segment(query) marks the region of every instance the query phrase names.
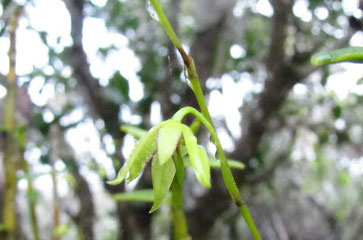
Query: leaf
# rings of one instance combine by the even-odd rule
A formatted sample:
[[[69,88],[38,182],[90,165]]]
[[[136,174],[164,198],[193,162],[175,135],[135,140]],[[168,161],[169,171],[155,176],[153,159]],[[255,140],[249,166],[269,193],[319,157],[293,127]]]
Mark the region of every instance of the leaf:
[[[315,65],[320,66],[320,65],[336,63],[344,62],[348,62],[363,63],[363,47],[347,47],[349,48],[344,48],[335,50],[327,51],[318,53],[312,57],[311,62]]]
[[[146,135],[148,131],[141,128],[129,125],[124,125],[122,126],[121,127],[121,131],[131,135],[137,139],[139,139]]]
[[[152,156],[156,152],[157,146],[156,139],[156,135],[159,129],[171,123],[175,124],[176,123],[181,124],[176,121],[172,120],[168,120],[161,123],[157,125],[148,131],[147,134],[142,137],[137,143],[134,149],[133,149],[127,162],[121,169],[118,174],[115,180],[108,181],[109,184],[114,185],[121,183],[125,178],[129,172],[128,183],[134,179],[139,176],[144,167],[146,163]]]
[[[154,195],[154,203],[150,211],[149,212],[151,213],[158,209],[163,202],[166,197],[168,193],[174,178],[176,171],[175,164],[174,166],[174,161],[167,161],[165,164],[161,165],[159,160],[158,159],[157,155],[154,155],[152,162],[152,180]]]
[[[211,186],[210,181],[210,172],[207,172],[205,166],[205,159],[203,160],[200,158],[202,157],[198,146],[196,137],[193,134],[193,133],[189,127],[185,127],[183,130],[183,135],[191,164],[198,180],[202,185],[208,188],[212,187]]]
[[[203,170],[203,174],[205,174],[205,177],[209,184],[209,188],[210,186],[210,177],[211,179],[210,173],[210,169],[209,158],[206,151],[203,146],[198,145],[199,151],[200,159],[202,166]]]
[[[229,159],[231,160],[227,160],[229,167],[232,169],[242,170],[245,169],[245,165],[239,161],[233,160]],[[216,158],[209,156],[209,163],[211,168],[221,168],[221,167],[220,160],[219,162]],[[184,163],[185,167],[190,167],[191,165],[189,158],[184,158]]]
[[[156,134],[159,125],[153,128],[144,136],[138,141],[134,149],[133,149],[127,162],[120,170],[115,180],[109,181],[108,180],[108,184],[115,185],[121,183],[129,172],[128,182],[129,182],[136,178],[140,173],[144,167],[146,163],[156,151]]]
[[[112,199],[118,201],[126,202],[130,201],[131,202],[153,202],[154,200],[154,194],[153,189],[144,189],[140,190],[136,190],[131,192],[125,192],[112,195]],[[171,199],[171,195],[172,194],[168,193],[165,199],[166,204],[167,203],[170,203]]]
[[[159,129],[157,136],[157,145],[158,158],[160,162],[161,165],[165,164],[172,156],[175,151],[179,141],[182,134],[182,132],[181,127],[175,124],[169,124]]]
[[[135,148],[130,155],[130,157],[128,161],[130,161],[130,173],[128,178],[128,182],[129,182],[136,178],[140,173],[144,167],[146,163],[156,151],[156,131],[150,131],[147,135],[140,139],[138,144],[136,144]]]

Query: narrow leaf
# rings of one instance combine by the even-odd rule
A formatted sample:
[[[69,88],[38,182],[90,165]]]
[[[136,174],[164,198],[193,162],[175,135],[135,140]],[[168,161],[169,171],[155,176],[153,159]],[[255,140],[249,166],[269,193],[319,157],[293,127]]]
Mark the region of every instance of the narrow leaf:
[[[124,125],[122,126],[121,127],[121,131],[125,132],[126,133],[131,135],[137,139],[139,139],[146,135],[147,133],[147,131],[141,128],[129,125]]]
[[[117,201],[130,202],[128,201],[137,202],[153,202],[154,200],[154,193],[152,189],[144,189],[140,190],[136,190],[131,192],[125,192],[112,195],[112,199]],[[170,202],[171,196],[172,195],[168,193],[165,200],[167,201],[165,202]]]
[[[166,162],[165,164],[161,165],[158,159],[157,155],[154,155],[152,162],[152,180],[154,195],[154,203],[150,211],[150,213],[151,213],[158,209],[163,202],[167,195],[174,178],[176,171],[174,163],[175,162],[171,160]]]
[[[228,164],[231,169],[243,170],[245,167],[245,165],[239,161],[233,160],[229,159],[231,160],[227,160]],[[209,156],[209,163],[211,168],[221,168],[221,167],[220,160],[219,162],[216,158],[212,157]],[[189,158],[184,158],[184,163],[185,167],[187,167],[191,166],[191,164]]]
[[[199,145],[198,147],[199,149],[199,154],[201,163],[203,170],[203,174],[205,177],[205,178],[209,184],[209,188],[210,186],[210,177],[211,179],[210,173],[210,169],[209,158],[206,151],[203,147]]]
[[[115,185],[121,183],[126,177],[129,172],[128,182],[129,182],[138,176],[144,167],[147,161],[151,158],[152,154],[156,152],[156,135],[157,129],[156,127],[152,129],[138,141],[131,153],[129,158],[126,163],[120,170],[115,180],[109,181],[108,180],[108,184]]]
[[[134,179],[139,176],[146,164],[146,163],[152,156],[156,151],[157,146],[156,143],[156,131],[150,131],[147,135],[140,139],[135,148],[130,155],[129,159],[130,163],[130,169],[129,173],[128,182],[132,181]]]
[[[206,172],[205,170],[206,170],[204,166],[203,161],[201,158],[200,151],[198,146],[196,137],[193,134],[193,133],[189,127],[185,127],[183,130],[183,135],[191,164],[198,180],[202,185],[208,188],[212,187],[211,186],[210,181],[210,172]]]
[[[348,62],[363,63],[363,47],[347,47],[349,48],[344,48],[335,50],[327,51],[318,53],[312,57],[311,62],[315,65],[320,66],[320,65],[336,63],[343,62]]]
[[[124,180],[126,176],[129,171],[130,167],[131,166],[127,164],[123,166],[118,173],[116,178],[113,180],[107,181],[107,183],[111,185],[115,185],[119,184]]]
[[[165,164],[172,156],[175,151],[179,141],[182,133],[181,128],[177,126],[174,124],[169,124],[159,129],[157,136],[157,145],[158,158],[160,162],[161,165]]]

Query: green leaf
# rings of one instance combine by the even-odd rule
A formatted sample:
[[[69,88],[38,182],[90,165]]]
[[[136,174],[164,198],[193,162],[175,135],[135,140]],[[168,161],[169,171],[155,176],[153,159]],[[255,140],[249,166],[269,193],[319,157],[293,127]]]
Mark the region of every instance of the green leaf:
[[[150,131],[148,134],[141,139],[139,141],[135,148],[132,152],[128,161],[130,161],[130,173],[128,178],[128,182],[132,181],[134,179],[139,176],[139,175],[143,169],[146,163],[156,151],[156,131]]]
[[[172,156],[176,149],[179,141],[181,137],[182,133],[181,127],[176,124],[169,124],[159,129],[157,136],[157,145],[158,158],[160,162],[161,165],[165,164]]]
[[[146,135],[147,133],[147,131],[141,128],[129,125],[124,125],[122,126],[121,127],[121,131],[131,135],[137,139],[139,139]]]
[[[211,186],[210,181],[210,174],[209,170],[207,173],[205,166],[205,158],[204,160],[200,159],[205,156],[201,156],[196,137],[194,136],[192,131],[189,127],[185,127],[183,130],[183,135],[191,164],[198,180],[202,185],[208,188],[212,187]]]
[[[204,174],[206,179],[209,184],[209,188],[210,186],[210,177],[211,179],[210,173],[210,169],[209,158],[206,151],[203,147],[199,145],[198,147],[199,149],[200,160],[202,165],[203,170],[203,174]]]
[[[167,161],[165,164],[161,165],[158,159],[157,155],[154,155],[152,162],[152,180],[154,195],[154,203],[150,211],[149,212],[151,213],[158,209],[166,197],[168,193],[174,178],[176,171],[175,164],[174,166],[174,161]]]
[[[118,174],[115,180],[108,181],[109,184],[114,185],[121,183],[129,172],[128,182],[129,182],[136,178],[140,174],[146,163],[156,151],[156,133],[158,128],[157,126],[152,129],[144,136],[138,141],[134,149],[133,149],[127,162],[121,169]]]
[[[245,169],[245,165],[242,163],[238,161],[234,160],[227,160],[229,167],[232,169],[242,170]],[[221,167],[220,160],[219,162],[216,158],[209,156],[209,163],[211,168],[221,168]],[[185,167],[190,167],[191,165],[189,158],[184,158],[184,163]]]
[[[344,48],[335,50],[327,51],[318,53],[312,57],[311,62],[315,65],[320,66],[320,65],[336,63],[344,62],[348,62],[363,63],[363,47],[347,47],[349,48]]]
[[[147,134],[142,137],[137,143],[134,149],[133,149],[127,162],[120,170],[115,180],[109,181],[108,180],[108,184],[115,185],[121,183],[125,178],[129,172],[128,183],[134,179],[139,176],[144,167],[146,163],[152,156],[156,151],[157,147],[156,138],[157,131],[162,127],[173,122],[174,124],[178,122],[173,120],[169,120],[161,123],[157,125],[148,131]]]
[[[234,160],[227,160],[228,164],[230,168],[235,169],[241,170],[245,169],[245,165],[242,163],[238,161]],[[209,162],[212,168],[221,168],[220,160],[219,162],[216,158],[210,157],[209,160]]]
[[[125,192],[112,195],[112,199],[117,201],[128,202],[153,202],[154,200],[154,191],[151,189],[141,189],[143,190],[138,190],[130,192]],[[171,194],[169,193],[168,193],[165,199],[166,204],[167,203],[170,203],[171,198]]]

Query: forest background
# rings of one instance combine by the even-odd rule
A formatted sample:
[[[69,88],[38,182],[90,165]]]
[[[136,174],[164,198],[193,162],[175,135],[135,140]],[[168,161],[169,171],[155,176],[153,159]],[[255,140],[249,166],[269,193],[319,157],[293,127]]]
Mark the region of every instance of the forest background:
[[[136,140],[120,131],[120,126],[126,124],[135,125],[147,129],[171,116],[182,106],[197,106],[196,100],[187,84],[181,60],[159,25],[150,15],[146,1],[126,0],[111,1],[103,0],[3,0],[0,9],[0,120],[1,125],[0,180],[0,212],[2,219],[9,202],[3,197],[12,190],[17,218],[16,239],[98,239],[170,239],[170,217],[168,205],[164,205],[157,213],[148,214],[151,204],[115,201],[115,195],[121,192],[151,187],[150,169],[146,169],[140,179],[129,185],[110,186],[106,181],[112,179],[128,157]],[[229,158],[242,162],[247,167],[242,171],[234,171],[234,175],[263,239],[359,239],[363,233],[363,185],[361,180],[363,173],[363,74],[362,65],[349,63],[320,67],[311,66],[310,57],[319,51],[349,46],[363,46],[363,2],[351,0],[340,1],[330,0],[199,0],[193,1],[167,0],[161,1],[184,46],[194,58],[211,113],[219,135]],[[250,234],[232,203],[218,170],[214,170],[211,190],[206,189],[197,183],[193,174],[187,172],[185,191],[185,206],[192,239],[250,239]],[[16,36],[16,93],[14,139],[9,140],[6,119],[6,99],[12,91],[9,83],[11,68],[11,22],[16,6],[20,6]],[[14,153],[16,182],[5,186],[9,168],[4,167],[8,150]],[[216,151],[207,134],[200,133],[211,156]]]

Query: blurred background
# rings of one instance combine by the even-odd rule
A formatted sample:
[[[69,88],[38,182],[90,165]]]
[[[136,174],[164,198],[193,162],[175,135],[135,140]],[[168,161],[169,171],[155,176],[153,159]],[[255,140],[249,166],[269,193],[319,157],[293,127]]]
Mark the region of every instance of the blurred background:
[[[167,204],[154,214],[148,214],[151,204],[119,202],[112,198],[113,194],[152,187],[149,166],[138,180],[126,185],[110,186],[105,181],[113,179],[126,160],[137,140],[119,131],[122,124],[129,124],[147,129],[168,118],[182,106],[198,107],[184,74],[181,60],[159,25],[146,0],[2,0],[0,8],[0,148],[0,230],[7,226],[6,213],[16,216],[13,239],[103,239],[170,239],[170,210]],[[363,90],[363,69],[361,64],[348,63],[317,67],[310,65],[310,57],[319,51],[349,46],[363,46],[363,1],[352,0],[162,0],[162,4],[171,22],[196,64],[218,134],[229,157],[245,164],[245,170],[233,172],[237,182],[264,239],[332,239],[358,240],[363,236]],[[192,172],[187,172],[185,188],[185,208],[191,235],[195,239],[252,239],[226,190],[219,170],[214,170],[211,190],[199,186]],[[15,99],[15,125],[7,125],[8,100],[12,94]],[[13,68],[8,56],[12,56],[11,46],[15,46],[17,83],[12,85],[8,72]],[[215,150],[206,133],[201,132],[200,140],[214,156]],[[12,20],[17,19],[16,39],[12,38]],[[18,8],[19,17],[13,15]]]

